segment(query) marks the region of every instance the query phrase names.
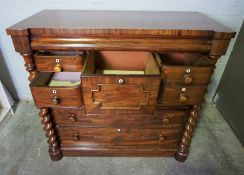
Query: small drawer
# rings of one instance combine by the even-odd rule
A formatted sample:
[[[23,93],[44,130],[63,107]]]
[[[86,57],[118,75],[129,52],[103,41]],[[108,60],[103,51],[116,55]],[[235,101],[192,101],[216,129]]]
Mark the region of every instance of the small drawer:
[[[199,86],[192,87],[194,86],[188,87],[180,87],[164,86],[163,92],[164,93],[160,94],[159,101],[158,100],[159,105],[167,106],[171,106],[188,105],[198,104],[202,103],[203,99],[204,99],[204,95],[206,91],[206,86],[202,86],[198,87]]]
[[[83,74],[81,76],[81,80],[83,92],[83,96],[86,112],[92,114],[153,114],[156,105],[156,101],[161,80],[159,69],[155,59],[151,53],[147,52],[138,52],[116,51],[105,51],[101,52],[90,53],[87,63],[91,63],[85,65]]]
[[[56,52],[52,53],[48,53],[44,54],[45,53],[39,54],[35,54],[34,56],[36,67],[38,71],[47,72],[61,72],[65,71],[70,72],[81,72],[83,68],[85,60],[86,54],[85,52],[78,53],[72,52],[65,53],[61,52],[62,53]]]
[[[57,127],[58,134],[60,139],[61,146],[68,145],[92,146],[96,147],[103,146],[135,146],[139,147],[148,146],[160,146],[165,148],[169,147],[172,148],[176,148],[178,144],[179,136],[180,138],[182,132],[182,128],[172,129],[137,129],[115,128],[91,128],[69,127]]]
[[[172,53],[168,54],[159,54],[160,59],[158,59],[159,63],[161,66],[162,76],[164,85],[165,84],[174,84],[195,85],[199,85],[206,84],[208,83],[213,70],[213,65],[211,61],[206,56],[201,54],[185,53]]]
[[[154,115],[105,115],[89,114],[85,114],[84,108],[52,108],[52,113],[54,117],[56,125],[66,126],[70,126],[93,127],[112,127],[125,128],[123,127],[132,128],[161,128],[174,127],[178,127],[182,126],[188,113],[188,110],[160,110],[156,111]]]
[[[62,73],[55,73],[39,72],[39,73],[35,79],[31,82],[30,87],[35,103],[39,108],[42,107],[50,107],[71,106],[78,106],[82,105],[82,100],[80,84],[80,73],[71,73],[66,72]]]

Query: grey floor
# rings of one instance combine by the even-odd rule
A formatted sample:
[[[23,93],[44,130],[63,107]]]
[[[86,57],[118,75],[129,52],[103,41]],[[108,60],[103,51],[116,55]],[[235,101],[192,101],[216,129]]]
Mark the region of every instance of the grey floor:
[[[73,175],[77,174],[88,175],[104,174],[107,175],[112,174],[116,175],[123,174],[127,175],[132,174],[147,175],[170,174],[174,175],[179,174],[193,175],[200,174],[208,175],[217,174],[225,174],[229,175],[244,174],[244,149],[228,125],[214,106],[210,103],[204,105],[202,114],[192,142],[190,155],[185,163],[176,162],[174,158],[109,158],[105,157],[101,158],[94,158],[84,157],[78,158],[66,157],[58,162],[52,162],[49,157],[47,150],[46,138],[44,136],[38,115],[38,111],[32,102],[24,101],[18,104],[16,113],[0,131],[0,175],[13,175],[17,174],[38,175],[57,175],[61,174]]]

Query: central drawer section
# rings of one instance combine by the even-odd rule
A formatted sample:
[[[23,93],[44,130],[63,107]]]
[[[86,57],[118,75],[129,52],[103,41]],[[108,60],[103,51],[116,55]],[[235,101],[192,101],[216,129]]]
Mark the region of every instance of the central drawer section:
[[[157,97],[161,79],[159,69],[154,56],[148,52],[128,52],[124,51],[120,52],[114,51],[104,51],[100,52],[90,53],[87,63],[81,76],[81,84],[83,92],[83,96],[86,112],[86,113],[105,114],[152,114],[156,105]]]

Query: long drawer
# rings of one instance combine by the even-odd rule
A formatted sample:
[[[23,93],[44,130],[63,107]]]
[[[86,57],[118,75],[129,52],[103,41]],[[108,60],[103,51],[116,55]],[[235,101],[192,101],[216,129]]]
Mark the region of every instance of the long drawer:
[[[61,145],[71,145],[92,146],[96,147],[103,146],[136,146],[140,147],[149,146],[159,146],[163,148],[176,148],[183,128],[167,129],[143,129],[121,128],[93,128],[71,127],[57,127],[57,129]]]
[[[89,114],[85,114],[85,110],[82,108],[52,108],[52,115],[54,116],[54,120],[57,125],[64,126],[70,126],[93,127],[103,127],[126,128],[160,128],[179,127],[183,125],[188,114],[188,110],[157,110],[154,115],[109,115]]]

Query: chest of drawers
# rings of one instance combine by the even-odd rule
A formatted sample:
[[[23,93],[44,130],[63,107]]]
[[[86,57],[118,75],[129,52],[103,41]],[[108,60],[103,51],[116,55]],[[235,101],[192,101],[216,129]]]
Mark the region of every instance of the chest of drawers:
[[[49,153],[52,160],[59,160],[64,156],[173,156],[179,161],[185,161],[188,155],[191,139],[199,116],[200,106],[203,101],[206,90],[218,58],[225,54],[230,41],[235,35],[233,31],[196,12],[178,12],[88,11],[44,10],[8,28],[7,32],[12,38],[15,50],[23,56],[26,69],[29,73],[30,88],[36,105],[40,110],[41,123],[43,124],[49,147]]]

